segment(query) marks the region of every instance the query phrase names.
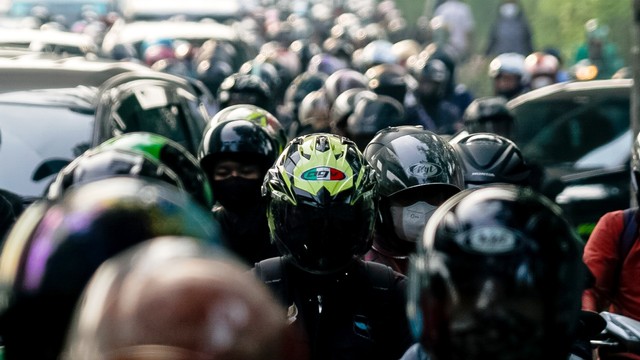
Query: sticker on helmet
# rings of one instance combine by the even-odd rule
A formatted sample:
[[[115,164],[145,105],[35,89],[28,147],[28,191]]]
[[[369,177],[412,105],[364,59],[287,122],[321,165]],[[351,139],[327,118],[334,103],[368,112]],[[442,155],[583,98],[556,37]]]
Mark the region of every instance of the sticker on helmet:
[[[501,227],[482,227],[484,228],[473,229],[456,237],[456,241],[459,245],[468,250],[481,253],[492,254],[506,253],[512,251],[517,248],[519,243],[518,238],[514,232],[508,229]]]
[[[411,165],[409,168],[409,172],[414,176],[420,178],[427,178],[434,177],[440,175],[443,171],[441,167],[437,164],[431,163],[422,162]]]
[[[337,169],[324,166],[316,167],[305,171],[301,174],[302,179],[312,181],[337,181],[345,179],[346,177],[345,173]]]

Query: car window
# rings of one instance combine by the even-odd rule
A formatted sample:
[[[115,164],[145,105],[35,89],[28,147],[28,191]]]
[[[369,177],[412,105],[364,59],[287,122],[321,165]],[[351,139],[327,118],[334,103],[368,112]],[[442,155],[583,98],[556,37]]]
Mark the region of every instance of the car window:
[[[610,99],[580,103],[572,99],[551,102],[532,102],[517,109],[518,132],[516,139],[526,158],[544,165],[556,165],[561,164],[600,167],[612,166],[611,157],[602,156],[604,149],[609,149],[616,144],[627,147],[620,148],[621,152],[628,154],[629,144],[621,140],[629,130],[630,113],[628,100]],[[627,160],[626,156],[623,161]]]

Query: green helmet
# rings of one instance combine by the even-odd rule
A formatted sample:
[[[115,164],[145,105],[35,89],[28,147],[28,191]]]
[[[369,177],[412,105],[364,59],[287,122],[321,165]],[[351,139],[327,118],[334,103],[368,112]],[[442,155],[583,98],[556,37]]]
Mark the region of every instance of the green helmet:
[[[188,150],[178,143],[164,136],[152,133],[144,132],[134,132],[123,134],[112,138],[104,142],[97,147],[95,151],[110,149],[119,149],[147,154],[147,155],[165,165],[172,170],[178,176],[182,183],[184,190],[192,196],[202,205],[208,209],[212,208],[214,201],[210,185],[206,175],[199,165],[198,161]]]
[[[377,195],[375,178],[368,164],[354,142],[344,137],[326,133],[316,133],[299,137],[291,141],[274,165],[267,173],[263,187],[263,194],[269,197],[268,220],[272,238],[282,254],[291,259],[292,263],[304,271],[320,274],[333,273],[346,267],[357,257],[367,251],[371,244],[375,219]]]

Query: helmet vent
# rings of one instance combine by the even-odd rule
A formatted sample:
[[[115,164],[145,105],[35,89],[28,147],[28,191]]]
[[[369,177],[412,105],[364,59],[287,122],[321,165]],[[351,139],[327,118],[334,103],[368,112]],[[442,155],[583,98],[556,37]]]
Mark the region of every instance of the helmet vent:
[[[322,152],[328,151],[330,147],[329,144],[329,142],[326,136],[319,136],[316,141],[316,150]]]

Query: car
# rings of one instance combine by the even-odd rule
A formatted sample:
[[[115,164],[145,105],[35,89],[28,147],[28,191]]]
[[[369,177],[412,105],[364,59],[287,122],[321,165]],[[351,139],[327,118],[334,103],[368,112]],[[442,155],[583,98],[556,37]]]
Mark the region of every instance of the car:
[[[222,24],[215,22],[177,21],[142,21],[126,22],[121,19],[116,22],[105,35],[102,41],[101,55],[110,58],[114,48],[118,45],[132,46],[142,61],[144,53],[144,47],[149,41],[160,40],[181,40],[186,41],[195,47],[199,47],[207,40],[226,42],[233,46],[237,54],[237,59],[234,59],[234,64],[241,64],[255,56],[257,51],[249,46],[232,26]]]
[[[143,20],[164,20],[179,16],[186,19],[198,21],[206,18],[215,20],[219,22],[241,18],[249,12],[255,5],[251,0],[183,0],[179,1],[173,0],[118,0],[117,3],[118,10],[128,22]]]
[[[187,79],[154,71],[143,65],[102,60],[89,60],[82,58],[41,57],[34,57],[0,58],[0,109],[3,115],[0,119],[0,188],[17,194],[28,204],[42,197],[50,183],[58,172],[71,161],[86,150],[119,133],[133,131],[134,121],[122,114],[136,107],[113,104],[112,100],[121,99],[130,102],[134,98],[140,99],[144,111],[137,113],[145,115],[135,126],[135,130],[156,132],[182,144],[194,154],[207,118],[200,99],[200,94]],[[113,123],[112,113],[107,111],[112,104],[114,112],[125,117],[121,124]],[[152,123],[149,115],[162,113],[161,118],[167,120],[166,124]],[[170,124],[184,131],[166,132]],[[160,99],[166,99],[169,106],[161,107]],[[156,91],[163,88],[168,89],[168,95]],[[175,98],[180,101],[181,107],[170,101]],[[128,92],[134,96],[117,96]]]
[[[120,62],[101,58],[90,59],[80,56],[62,56],[58,54],[52,54],[33,52],[12,56],[0,56],[0,93],[12,91],[49,88],[72,88],[80,85],[98,87],[108,79],[123,72],[136,71],[153,71],[144,65],[131,62]]]
[[[0,47],[5,47],[26,48],[32,51],[51,53],[72,56],[86,56],[90,54],[97,54],[99,49],[98,45],[90,35],[55,30],[23,29],[12,29],[0,32]]]
[[[509,101],[506,105],[515,115],[515,131],[512,139],[517,144],[528,161],[544,169],[547,187],[545,193],[562,208],[566,216],[586,241],[599,218],[606,212],[630,207],[632,196],[630,192],[630,159],[633,140],[630,116],[630,101],[633,79],[606,79],[606,80],[572,81],[550,85],[521,95]]]
[[[72,88],[38,89],[0,93],[0,110],[4,114],[0,119],[0,165],[3,169],[0,173],[0,188],[15,193],[23,198],[24,203],[28,204],[43,196],[45,190],[57,173],[73,159],[90,147],[94,121],[96,88],[81,86]]]

